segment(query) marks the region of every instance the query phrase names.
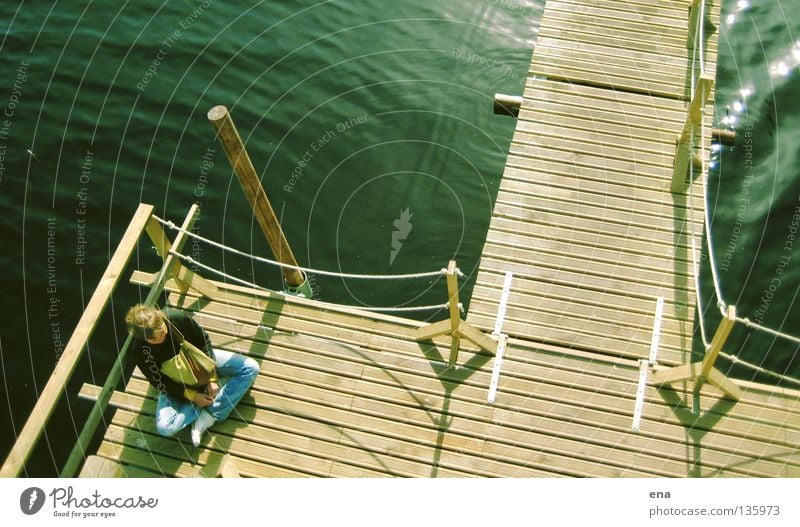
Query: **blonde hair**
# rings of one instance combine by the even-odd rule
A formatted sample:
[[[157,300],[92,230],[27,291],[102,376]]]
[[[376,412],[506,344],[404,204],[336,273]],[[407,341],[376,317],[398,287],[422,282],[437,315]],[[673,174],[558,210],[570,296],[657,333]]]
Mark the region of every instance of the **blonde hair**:
[[[131,307],[126,314],[125,321],[128,332],[135,338],[142,340],[147,340],[152,338],[153,334],[162,328],[166,321],[166,316],[161,310],[156,307],[143,304],[138,304]]]

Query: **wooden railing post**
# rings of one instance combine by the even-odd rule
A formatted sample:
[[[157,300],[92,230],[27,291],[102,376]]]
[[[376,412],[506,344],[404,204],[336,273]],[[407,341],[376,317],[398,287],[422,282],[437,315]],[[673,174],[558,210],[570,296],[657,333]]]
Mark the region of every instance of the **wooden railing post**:
[[[17,477],[24,467],[41,435],[81,356],[122,274],[153,211],[153,205],[140,204],[115,251],[65,348],[63,353],[4,463],[0,472],[0,477]]]
[[[741,390],[736,384],[715,368],[714,364],[735,324],[736,318],[736,311],[735,306],[729,306],[716,332],[702,361],[686,364],[655,372],[651,378],[654,385],[662,385],[688,381],[693,381],[693,393],[698,394],[704,383],[707,382],[717,387],[728,397],[734,400],[739,400],[741,396]]]
[[[735,306],[729,306],[716,331],[702,362],[700,372],[695,380],[694,391],[698,393],[708,378],[721,351],[736,322],[736,310]]]
[[[449,310],[452,340],[451,343],[451,350],[449,362],[451,366],[456,363],[460,344],[459,326],[461,322],[459,306],[458,280],[456,272],[456,262],[451,260],[448,265],[446,275],[449,303]]]
[[[463,338],[475,344],[485,351],[496,354],[498,342],[461,319],[460,313],[457,276],[459,272],[455,261],[450,261],[445,272],[447,282],[449,318],[418,328],[415,337],[416,341],[429,340],[442,335],[451,335],[451,349],[448,363],[451,367],[456,364],[460,345],[460,339]]]
[[[703,117],[703,111],[714,83],[714,77],[704,73],[698,80],[688,110],[688,114],[683,126],[682,131],[677,140],[676,152],[673,167],[672,181],[670,187],[671,192],[675,193],[682,192],[686,187],[689,164],[693,161],[695,142],[700,134],[700,127]],[[707,161],[701,158],[703,164]]]
[[[215,285],[189,269],[180,262],[178,262],[175,274],[173,277],[181,291],[184,293],[190,288],[194,289],[205,296],[212,299],[216,297],[218,293],[218,289]],[[165,262],[172,248],[172,244],[158,221],[152,216],[146,225],[146,231],[154,245],[158,254],[159,254]]]
[[[694,49],[697,43],[698,34],[702,39],[702,35],[698,32],[699,24],[704,23],[700,18],[703,6],[704,0],[693,0],[689,8],[688,27],[688,32],[686,46],[689,49]]]

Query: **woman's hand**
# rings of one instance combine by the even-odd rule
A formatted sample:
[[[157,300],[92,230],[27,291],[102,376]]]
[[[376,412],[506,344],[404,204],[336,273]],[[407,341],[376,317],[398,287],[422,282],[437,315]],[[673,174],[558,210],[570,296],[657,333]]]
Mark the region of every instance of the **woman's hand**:
[[[202,408],[209,406],[213,403],[214,398],[210,396],[206,393],[198,392],[195,397],[193,402],[197,405]]]
[[[219,391],[219,387],[217,383],[212,381],[208,383],[206,388],[206,392],[212,399],[215,398]]]

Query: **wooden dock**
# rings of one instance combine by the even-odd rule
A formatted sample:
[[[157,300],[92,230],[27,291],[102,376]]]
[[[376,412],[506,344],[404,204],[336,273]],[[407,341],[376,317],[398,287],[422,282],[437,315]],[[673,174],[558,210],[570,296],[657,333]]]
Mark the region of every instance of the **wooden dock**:
[[[671,192],[677,138],[685,127],[690,100],[691,54],[687,47],[689,1],[548,0],[489,232],[466,322],[489,335],[497,322],[505,273],[513,273],[502,329],[508,338],[495,402],[486,403],[495,357],[462,339],[457,365],[450,366],[451,337],[419,341],[421,322],[345,308],[324,307],[314,301],[196,278],[164,254],[168,277],[136,271],[131,281],[146,287],[166,287],[171,305],[191,312],[208,331],[215,347],[246,353],[261,364],[261,375],[229,420],[214,425],[198,448],[192,447],[187,430],[171,440],[157,435],[154,428],[155,391],[138,371],[109,399],[114,410],[98,449],[83,465],[82,476],[415,477],[800,477],[800,391],[738,381],[739,399],[726,398],[712,384],[701,385],[695,398],[691,382],[642,386],[639,430],[632,429],[643,360],[650,357],[657,298],[665,299],[654,373],[690,363],[695,307],[692,234],[702,239],[704,216],[701,177],[682,192]],[[717,34],[712,32],[704,46],[706,74],[714,72]],[[101,397],[100,388],[85,383],[80,395],[88,400]],[[720,5],[708,2],[709,22],[718,24]],[[172,245],[180,251],[181,234]]]

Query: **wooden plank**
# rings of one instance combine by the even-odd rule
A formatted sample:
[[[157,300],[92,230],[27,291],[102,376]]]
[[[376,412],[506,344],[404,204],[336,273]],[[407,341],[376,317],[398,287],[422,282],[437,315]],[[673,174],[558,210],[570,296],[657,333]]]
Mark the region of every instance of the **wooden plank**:
[[[636,296],[610,291],[579,291],[570,286],[561,286],[556,284],[540,282],[523,277],[515,279],[514,294],[529,297],[528,304],[534,308],[545,305],[549,306],[550,302],[570,304],[580,311],[594,309],[600,306],[626,306],[626,314],[630,315],[632,325],[648,325],[641,321],[647,320],[651,326],[655,296]],[[502,285],[503,273],[482,270],[479,275],[473,295],[487,302],[492,296],[482,291],[497,291]],[[681,333],[685,330],[682,325],[693,322],[693,313],[688,313],[682,309],[680,317],[676,315],[676,305],[667,301],[664,317],[664,323],[672,332]]]
[[[665,74],[659,74],[655,67],[642,72],[635,63],[624,64],[604,63],[587,63],[587,57],[579,53],[564,53],[556,58],[540,54],[533,63],[529,71],[529,75],[545,76],[550,79],[568,82],[580,82],[594,86],[645,94],[649,94],[679,100],[688,100],[685,82],[675,80],[672,76]]]
[[[534,195],[541,192],[537,185],[546,185],[564,191],[578,191],[582,193],[590,192],[598,196],[608,196],[614,199],[628,201],[628,206],[635,206],[652,215],[670,218],[693,219],[695,223],[702,224],[704,204],[701,196],[691,201],[677,197],[663,189],[656,191],[637,185],[636,178],[630,178],[626,181],[621,178],[617,180],[607,177],[602,181],[597,181],[592,174],[587,175],[583,171],[575,169],[569,172],[558,172],[532,171],[527,167],[519,169],[515,167],[506,171],[503,182],[500,187],[501,191]],[[692,218],[691,209],[694,209],[694,218]]]
[[[541,313],[553,316],[567,315],[571,318],[590,320],[602,323],[615,324],[621,327],[645,333],[652,329],[653,319],[653,312],[648,315],[636,315],[625,311],[625,304],[614,305],[598,304],[592,305],[566,301],[558,301],[551,299],[543,302],[540,297],[511,293],[507,310],[510,317],[519,320],[527,320],[529,316],[536,317],[535,313]],[[488,316],[497,305],[497,301],[489,294],[483,290],[474,291],[470,311]],[[685,342],[685,330],[682,326],[686,322],[680,322],[670,319],[668,324],[663,324],[661,334],[665,342]]]
[[[410,366],[417,363],[411,363],[405,360],[400,361],[400,359],[392,359],[395,363],[397,367],[404,366],[402,367]],[[587,382],[587,388],[592,387],[597,390],[597,383]],[[416,367],[413,369],[407,371],[412,371],[418,374],[423,371]],[[619,392],[619,388],[609,388],[610,393],[615,393]],[[541,374],[536,373],[532,375],[532,378],[541,378]],[[764,410],[763,408],[758,410],[757,414],[761,414]],[[398,370],[394,370],[396,372],[391,375],[396,375]],[[603,374],[607,377],[608,373]],[[383,371],[379,369],[375,371]],[[387,376],[386,379],[390,379]],[[308,380],[303,382],[309,382]],[[633,386],[630,387],[633,389]]]
[[[528,268],[569,268],[574,272],[579,273],[584,277],[582,282],[589,282],[594,277],[605,279],[620,279],[633,281],[639,284],[651,286],[655,288],[672,287],[673,289],[691,291],[693,288],[692,277],[688,274],[689,270],[684,268],[678,273],[667,267],[657,270],[651,270],[623,264],[626,256],[625,252],[620,252],[616,261],[593,258],[589,250],[585,258],[564,254],[555,254],[538,251],[530,251],[515,245],[488,243],[484,248],[484,258],[503,259],[509,263],[513,262],[528,266]]]
[[[589,104],[595,109],[617,112],[621,121],[636,117],[642,121],[663,120],[669,127],[674,123],[682,123],[685,117],[685,103],[677,100],[636,93],[610,90],[606,88],[577,84],[571,84],[539,77],[528,77],[525,82],[524,99],[524,108],[535,105],[539,101],[547,101],[573,107],[580,107]]]
[[[17,477],[22,470],[47,423],[59,399],[74,371],[86,345],[94,330],[133,252],[153,210],[151,205],[140,204],[136,211],[90,299],[42,392],[4,463],[0,472],[0,477]]]
[[[684,45],[679,38],[673,38],[655,33],[632,31],[628,28],[620,27],[611,28],[598,26],[590,20],[580,20],[578,16],[566,20],[551,16],[547,19],[550,25],[540,27],[539,36],[556,40],[597,43],[609,48],[629,48],[649,53],[672,57],[685,57],[686,53]]]
[[[603,8],[614,16],[614,20],[640,20],[644,22],[661,22],[669,25],[672,31],[680,31],[686,27],[686,11],[687,7],[685,2],[659,0],[658,2],[649,2],[645,0],[561,0],[554,2],[552,8],[566,6],[570,6],[574,10]]]
[[[595,261],[612,263],[619,266],[641,269],[646,271],[659,272],[668,270],[677,275],[691,276],[691,270],[687,262],[678,260],[673,255],[653,253],[647,254],[626,250],[625,246],[617,250],[610,249],[606,246],[587,243],[577,243],[547,236],[525,235],[519,233],[507,232],[496,229],[490,231],[487,237],[486,245],[499,249],[504,248],[526,248],[528,252],[573,258],[585,257]]]
[[[205,450],[201,451],[195,459],[180,459],[163,455],[155,450],[140,450],[135,444],[121,443],[105,439],[98,450],[99,454],[129,465],[140,467],[146,470],[154,470],[160,477],[192,477],[195,473],[198,466],[203,466],[208,462],[220,458],[222,454]],[[236,462],[242,475],[248,477],[279,477],[283,478],[317,476],[316,474],[310,474],[297,470],[248,459],[238,458]],[[124,431],[114,430],[113,434],[114,438],[124,435]]]
[[[576,251],[584,250],[590,253],[595,250],[606,251],[615,251],[622,256],[623,251],[626,258],[650,257],[665,260],[666,265],[684,269],[691,265],[691,255],[688,250],[688,245],[681,246],[676,249],[672,245],[662,244],[655,244],[646,239],[625,237],[621,244],[620,236],[610,233],[606,234],[590,229],[579,229],[583,225],[579,222],[561,227],[559,220],[561,215],[551,215],[537,214],[536,221],[529,221],[517,215],[508,214],[504,216],[496,215],[492,220],[489,233],[494,241],[495,237],[502,239],[506,236],[514,236],[529,237],[531,246],[544,245],[555,248],[563,246],[574,246]]]
[[[653,32],[661,31],[666,34],[676,34],[686,31],[687,26],[685,6],[682,17],[675,9],[655,14],[638,11],[633,4],[602,2],[603,3],[582,1],[578,3],[572,2],[549,0],[546,6],[544,17],[554,10],[582,14],[596,18],[605,18],[603,25],[614,26],[621,23],[635,22],[644,27],[650,27]]]
[[[94,455],[88,456],[81,470],[79,478],[111,478],[122,477],[124,473],[120,464],[112,460],[99,456]]]
[[[531,153],[531,149],[543,146],[553,147],[578,152],[586,152],[604,159],[633,160],[637,165],[671,166],[672,158],[671,153],[659,153],[648,150],[635,151],[628,147],[612,146],[608,141],[604,142],[600,136],[593,134],[593,140],[584,140],[571,134],[566,134],[557,128],[550,128],[550,134],[532,134],[518,129],[514,134],[509,152],[525,155]],[[544,131],[549,131],[544,127],[539,128]]]
[[[641,128],[625,121],[607,122],[596,120],[588,120],[582,116],[575,116],[576,113],[589,113],[585,110],[576,110],[542,103],[526,109],[518,123],[516,130],[535,138],[536,135],[567,136],[572,140],[595,144],[602,148],[609,144],[622,148],[644,150],[663,155],[672,154],[670,147],[674,145],[674,135],[669,127],[662,124],[661,129]],[[522,134],[516,137],[523,138]]]
[[[554,38],[542,35],[540,31],[533,54],[533,60],[534,66],[544,55],[558,59],[565,56],[585,56],[593,64],[632,65],[635,69],[635,74],[649,75],[653,73],[669,78],[671,82],[685,77],[688,65],[692,58],[685,53],[678,56],[661,54],[643,49],[637,46],[621,46],[619,42],[608,45],[601,39],[596,39],[589,42]],[[659,71],[658,65],[663,66]]]

